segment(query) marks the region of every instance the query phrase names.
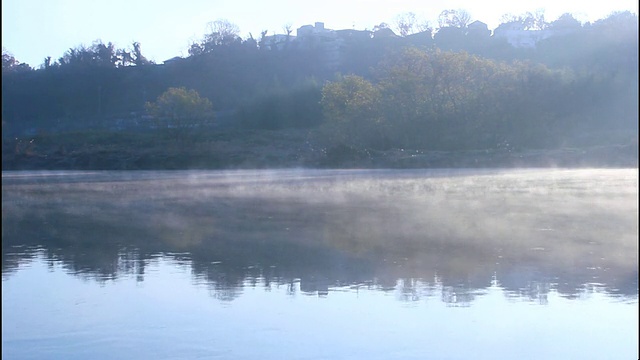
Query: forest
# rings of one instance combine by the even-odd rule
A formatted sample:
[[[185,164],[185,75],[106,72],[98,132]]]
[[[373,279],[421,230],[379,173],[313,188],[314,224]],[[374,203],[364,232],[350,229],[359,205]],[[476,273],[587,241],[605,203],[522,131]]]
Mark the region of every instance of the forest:
[[[16,168],[16,162],[28,155],[38,155],[34,143],[57,142],[59,152],[68,154],[74,141],[86,144],[88,140],[68,140],[90,131],[94,139],[127,136],[127,144],[144,145],[146,140],[161,136],[181,139],[178,148],[223,137],[246,139],[262,132],[303,133],[303,142],[313,142],[326,155],[332,149],[347,149],[355,154],[406,148],[422,151],[455,151],[549,149],[603,145],[630,145],[637,150],[638,116],[638,16],[629,12],[618,12],[592,23],[580,23],[570,13],[548,23],[540,13],[506,17],[503,23],[491,33],[482,22],[471,22],[465,12],[452,10],[442,13],[437,29],[417,24],[411,13],[399,18],[394,28],[383,23],[371,30],[326,30],[321,23],[298,29],[298,37],[289,28],[286,35],[241,38],[237,26],[226,20],[212,21],[209,32],[189,47],[189,57],[176,57],[158,65],[144,58],[142,45],[136,41],[127,49],[99,41],[68,50],[56,60],[48,56],[37,69],[14,58],[8,49],[2,49],[2,94],[3,168]],[[550,35],[542,37],[532,46],[515,46],[503,35],[512,30]],[[230,163],[220,158],[212,164],[203,167],[220,167]],[[277,134],[263,141],[278,142]],[[51,136],[65,134],[54,141]],[[164,167],[161,161],[152,166]]]

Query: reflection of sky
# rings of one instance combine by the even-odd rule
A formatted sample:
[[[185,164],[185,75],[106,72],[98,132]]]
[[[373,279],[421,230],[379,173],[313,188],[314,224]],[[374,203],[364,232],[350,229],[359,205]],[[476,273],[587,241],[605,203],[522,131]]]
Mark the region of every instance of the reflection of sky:
[[[247,282],[233,301],[220,300],[208,284],[195,281],[189,268],[161,258],[149,264],[143,282],[137,281],[135,274],[124,275],[113,281],[97,282],[70,275],[56,263],[49,265],[40,257],[23,265],[13,275],[2,282],[2,332],[3,358],[31,358],[100,359],[115,358],[158,359],[212,357],[243,359],[328,359],[353,358],[382,359],[395,358],[506,359],[618,359],[637,358],[638,316],[638,300],[619,301],[596,291],[576,300],[564,298],[554,291],[548,292],[546,305],[528,299],[509,297],[497,283],[475,295],[470,306],[453,306],[443,301],[438,284],[416,287],[420,293],[416,301],[407,301],[400,280],[394,290],[382,291],[372,286],[333,288],[325,295],[300,291],[300,283],[294,282],[294,288],[275,283],[267,290],[259,280],[254,286]]]

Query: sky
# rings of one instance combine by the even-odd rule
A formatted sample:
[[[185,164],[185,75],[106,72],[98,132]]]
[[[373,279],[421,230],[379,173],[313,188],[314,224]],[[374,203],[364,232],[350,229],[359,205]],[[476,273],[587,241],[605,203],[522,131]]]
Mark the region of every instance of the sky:
[[[294,30],[304,25],[323,22],[328,29],[370,29],[383,22],[393,25],[395,18],[402,13],[413,12],[421,20],[428,20],[432,27],[437,27],[437,17],[444,9],[465,9],[473,20],[483,21],[492,29],[498,26],[503,15],[509,13],[516,15],[544,8],[546,20],[554,20],[564,13],[571,13],[581,22],[594,21],[605,17],[614,11],[630,11],[638,15],[638,2],[634,0],[486,0],[323,0],[319,1],[281,0],[259,1],[199,0],[2,0],[2,47],[20,61],[37,69],[48,55],[57,60],[69,49],[82,45],[89,46],[96,40],[115,43],[116,48],[130,48],[134,41],[140,42],[143,55],[158,63],[176,56],[188,56],[188,48],[191,43],[201,40],[207,29],[207,23],[224,18],[240,26],[240,36],[248,39],[250,32],[257,40],[264,29],[270,34],[285,33],[284,29],[288,24]]]

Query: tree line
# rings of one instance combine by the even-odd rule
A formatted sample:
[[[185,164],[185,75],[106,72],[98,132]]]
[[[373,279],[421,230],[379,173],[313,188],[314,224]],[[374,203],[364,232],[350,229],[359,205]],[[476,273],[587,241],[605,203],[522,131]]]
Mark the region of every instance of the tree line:
[[[321,131],[336,143],[358,148],[386,149],[399,148],[442,150],[463,150],[492,148],[543,147],[557,146],[569,136],[578,133],[631,129],[635,120],[631,116],[627,117],[612,113],[603,121],[602,114],[594,115],[594,111],[603,104],[601,99],[624,95],[607,93],[607,84],[586,78],[568,70],[553,70],[543,65],[528,61],[500,62],[461,52],[456,53],[437,49],[426,52],[416,48],[407,49],[386,59],[375,69],[375,76],[369,79],[356,75],[345,75],[323,86],[321,103],[325,118]]]
[[[134,42],[129,49],[117,49],[114,44],[97,41],[93,44],[70,49],[55,61],[48,56],[38,70],[21,63],[4,49],[2,69],[3,133],[18,133],[36,129],[48,130],[100,124],[107,127],[117,118],[133,119],[144,113],[160,115],[160,97],[174,89],[192,90],[210,104],[203,107],[207,115],[187,116],[196,122],[219,111],[232,112],[234,126],[247,129],[316,128],[332,141],[367,147],[478,148],[501,146],[550,146],[577,132],[597,132],[604,129],[637,130],[638,17],[628,12],[619,12],[592,23],[582,24],[567,13],[554,22],[546,22],[541,12],[504,17],[502,27],[515,23],[528,30],[571,29],[537,42],[536,48],[514,48],[503,38],[472,31],[469,14],[458,9],[441,13],[437,32],[410,13],[398,17],[393,27],[383,23],[368,31],[337,31],[342,40],[336,49],[320,43],[302,45],[293,41],[282,46],[270,46],[266,30],[259,39],[240,37],[238,27],[224,19],[211,23],[207,34],[190,46],[188,57],[159,64],[146,60],[140,43]]]

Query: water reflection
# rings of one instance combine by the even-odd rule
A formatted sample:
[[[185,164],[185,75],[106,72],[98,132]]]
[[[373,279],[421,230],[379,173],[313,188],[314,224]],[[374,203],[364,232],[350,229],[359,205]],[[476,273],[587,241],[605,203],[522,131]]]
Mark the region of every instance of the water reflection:
[[[331,297],[331,293],[346,288],[393,292],[400,301],[412,302],[434,297],[451,306],[470,306],[491,289],[499,289],[508,297],[546,305],[551,292],[573,300],[597,294],[637,301],[638,289],[637,237],[638,233],[637,170],[432,171],[372,171],[175,172],[3,173],[2,200],[2,271],[4,280],[29,263],[41,259],[51,266],[60,265],[70,274],[99,282],[114,281],[125,275],[144,283],[148,269],[162,260],[191,271],[194,284],[207,284],[213,296],[225,302],[239,298],[246,287],[286,288],[288,292]]]

